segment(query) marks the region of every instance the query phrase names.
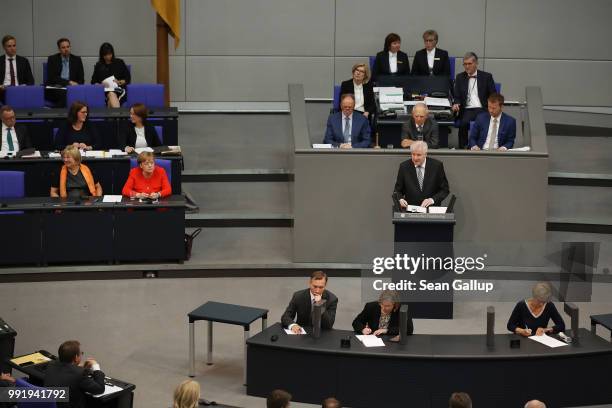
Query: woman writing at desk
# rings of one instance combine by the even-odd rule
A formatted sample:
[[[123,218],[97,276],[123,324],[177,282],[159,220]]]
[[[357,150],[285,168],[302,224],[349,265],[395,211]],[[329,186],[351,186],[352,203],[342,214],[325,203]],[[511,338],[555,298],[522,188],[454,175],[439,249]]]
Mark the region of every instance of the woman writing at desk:
[[[565,330],[565,324],[554,304],[550,301],[552,296],[550,284],[544,282],[540,282],[535,284],[532,290],[532,297],[518,302],[515,307],[511,315],[507,324],[508,331],[527,337],[534,335],[542,335],[548,333],[558,333]],[[548,327],[548,323],[551,318],[556,325],[552,327]]]
[[[372,302],[366,303],[363,310],[354,320],[352,325],[356,333],[366,335],[372,334],[377,336],[385,334],[391,336],[397,336],[399,333],[399,310],[400,306],[398,293],[390,290],[381,291],[378,302]],[[411,335],[413,332],[413,324],[412,319],[409,315],[406,334]]]
[[[93,196],[97,197],[102,196],[102,187],[89,167],[81,163],[81,155],[79,149],[73,145],[69,145],[62,151],[62,157],[64,164],[61,168],[59,175],[53,173],[50,191],[50,197],[74,198],[79,199],[82,197]]]
[[[166,197],[172,195],[171,186],[165,171],[162,167],[155,166],[154,155],[150,152],[143,152],[138,155],[137,161],[139,165],[131,170],[128,178],[122,190],[122,194],[128,197],[157,199],[161,197]]]

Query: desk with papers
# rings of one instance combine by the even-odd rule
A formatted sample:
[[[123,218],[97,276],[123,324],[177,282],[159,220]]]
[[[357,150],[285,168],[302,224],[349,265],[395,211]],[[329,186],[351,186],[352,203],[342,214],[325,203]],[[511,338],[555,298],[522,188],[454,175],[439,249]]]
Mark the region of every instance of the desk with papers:
[[[389,337],[382,337],[385,347],[365,347],[355,336],[355,332],[343,330],[323,330],[319,339],[308,336],[287,336],[280,324],[276,324],[247,340],[247,395],[265,397],[273,388],[290,389],[294,401],[317,404],[331,394],[350,407],[434,407],[447,406],[450,394],[458,390],[467,392],[472,396],[475,406],[500,407],[517,407],[536,397],[552,406],[580,406],[612,403],[612,395],[609,391],[609,377],[605,374],[612,363],[612,344],[584,329],[580,329],[580,343],[554,348],[511,334],[496,334],[494,349],[487,348],[485,335],[409,335],[405,345],[388,341]],[[341,340],[351,338],[351,348],[341,348]],[[510,339],[520,339],[520,348],[510,348]]]

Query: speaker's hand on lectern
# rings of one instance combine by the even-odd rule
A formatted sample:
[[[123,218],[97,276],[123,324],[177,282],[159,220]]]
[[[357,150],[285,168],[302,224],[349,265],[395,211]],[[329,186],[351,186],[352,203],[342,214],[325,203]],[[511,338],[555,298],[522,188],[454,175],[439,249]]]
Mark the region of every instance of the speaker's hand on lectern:
[[[408,205],[407,201],[405,199],[401,199],[400,198],[399,203],[402,208],[406,208]]]
[[[428,198],[422,201],[424,202],[421,203],[421,207],[425,207],[426,208],[434,204],[434,200],[430,198]]]

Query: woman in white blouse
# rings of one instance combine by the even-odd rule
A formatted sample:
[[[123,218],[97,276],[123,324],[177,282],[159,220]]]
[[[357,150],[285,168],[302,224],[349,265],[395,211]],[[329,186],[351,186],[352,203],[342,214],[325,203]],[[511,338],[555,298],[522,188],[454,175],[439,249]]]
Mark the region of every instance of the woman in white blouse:
[[[156,147],[161,145],[159,137],[154,127],[148,124],[146,121],[148,115],[148,111],[145,105],[141,103],[136,103],[130,107],[130,118],[131,124],[128,125],[121,138],[122,142],[120,147],[127,153],[132,153],[136,148],[151,147]]]
[[[369,71],[367,65],[363,63],[359,63],[352,66],[352,79],[347,80],[342,82],[340,93],[341,95],[348,94],[353,94],[355,98],[355,106],[354,110],[363,113],[366,118],[368,118],[376,111],[376,106],[374,96],[373,87],[369,80]]]
[[[410,69],[408,57],[406,53],[400,51],[401,43],[401,39],[399,35],[395,33],[389,33],[386,37],[383,51],[377,53],[373,69],[372,77],[375,82],[380,75],[410,75]]]

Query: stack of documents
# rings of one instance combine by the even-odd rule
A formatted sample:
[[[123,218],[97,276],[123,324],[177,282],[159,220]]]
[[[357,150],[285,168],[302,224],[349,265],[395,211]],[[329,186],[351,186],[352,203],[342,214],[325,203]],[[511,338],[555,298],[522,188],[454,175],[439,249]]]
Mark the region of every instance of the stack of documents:
[[[451,107],[450,102],[448,98],[440,98],[426,97],[424,101],[424,102],[427,106],[446,107]]]
[[[379,99],[381,110],[403,109],[404,105],[403,98],[403,89],[396,87],[379,87]]]
[[[385,345],[382,339],[376,336],[372,335],[356,335],[357,339],[361,341],[365,347],[384,347]]]
[[[534,335],[535,336],[530,336],[529,339],[530,339],[545,345],[551,348],[554,348],[563,346],[567,346],[568,344],[558,340],[545,334],[544,334],[540,336]]]

